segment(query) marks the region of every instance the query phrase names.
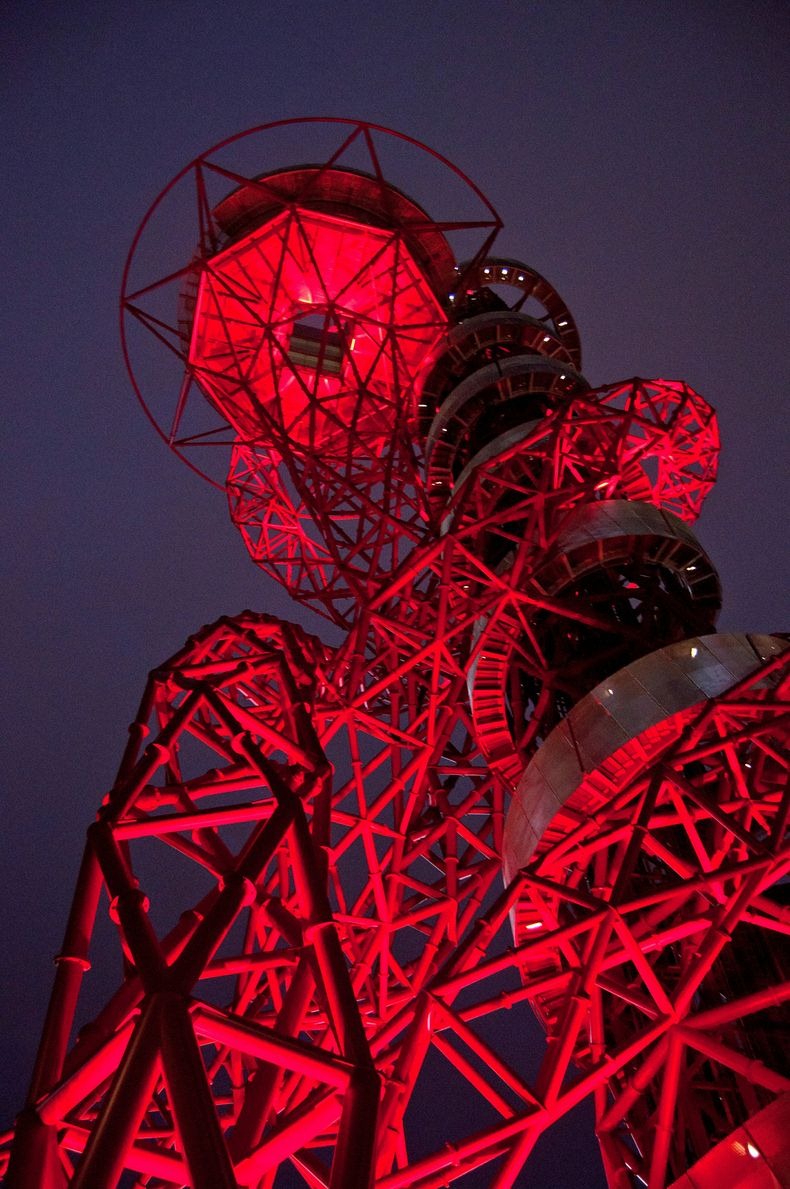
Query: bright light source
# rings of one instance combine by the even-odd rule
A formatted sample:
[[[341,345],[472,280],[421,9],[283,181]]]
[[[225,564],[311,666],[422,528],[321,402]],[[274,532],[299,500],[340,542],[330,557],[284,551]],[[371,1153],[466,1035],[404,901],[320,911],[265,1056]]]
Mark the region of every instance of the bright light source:
[[[695,646],[693,646],[690,651],[691,658],[695,658],[698,654],[698,648]]]
[[[532,922],[527,925],[526,929],[530,931],[542,928],[542,922],[536,921],[538,922]]]
[[[544,343],[550,341],[550,337],[551,336],[547,335],[545,337],[544,335],[543,341]]]
[[[753,1158],[758,1158],[760,1155],[759,1149],[752,1143],[748,1141],[746,1148],[749,1155]]]

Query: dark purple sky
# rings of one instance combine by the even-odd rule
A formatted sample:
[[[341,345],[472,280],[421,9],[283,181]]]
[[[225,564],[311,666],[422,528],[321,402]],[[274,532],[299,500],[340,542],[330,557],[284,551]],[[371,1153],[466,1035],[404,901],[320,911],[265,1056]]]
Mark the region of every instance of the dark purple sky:
[[[249,124],[304,114],[352,115],[401,129],[444,152],[485,189],[506,222],[498,251],[519,257],[549,277],[569,304],[581,330],[585,373],[593,385],[637,374],[686,379],[718,408],[724,447],[719,483],[699,523],[698,534],[720,571],[725,594],[722,628],[773,631],[786,627],[786,385],[787,141],[790,11],[783,3],[718,1],[587,3],[469,2],[329,3],[75,3],[4,5],[2,218],[7,541],[4,550],[11,600],[6,612],[5,819],[3,834],[2,1117],[7,1119],[23,1098],[87,824],[114,772],[146,673],[202,624],[246,607],[297,617],[281,591],[255,571],[227,517],[223,499],[169,456],[134,402],[122,363],[117,336],[117,295],[123,261],[136,224],[161,185],[196,153]],[[558,1150],[541,1169],[542,1189],[567,1185],[573,1159]]]

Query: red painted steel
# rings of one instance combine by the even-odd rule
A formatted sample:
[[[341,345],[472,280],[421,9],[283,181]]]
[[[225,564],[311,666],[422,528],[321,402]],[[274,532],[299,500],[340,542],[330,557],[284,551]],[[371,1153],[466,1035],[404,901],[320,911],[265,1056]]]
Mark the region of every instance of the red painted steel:
[[[780,640],[718,686],[667,707],[628,675],[657,649],[726,647],[711,631],[720,599],[716,574],[689,528],[715,478],[718,441],[714,411],[684,383],[636,379],[592,390],[581,374],[577,326],[553,287],[527,266],[490,255],[500,219],[477,189],[435,153],[423,158],[457,188],[444,214],[432,216],[385,179],[385,162],[423,148],[363,121],[299,121],[293,130],[335,137],[316,164],[261,173],[266,145],[288,122],[257,129],[198,158],[164,191],[137,236],[124,281],[125,345],[132,352],[140,332],[167,350],[179,377],[159,432],[183,458],[224,457],[231,514],[254,560],[293,595],[346,630],[335,648],[296,627],[250,611],[204,628],[150,676],[116,780],[90,831],[30,1092],[17,1126],[5,1183],[17,1187],[113,1185],[412,1187],[514,1184],[541,1134],[589,1098],[610,1185],[711,1184],[721,1144],[733,1135],[735,1171],[790,1084],[780,1060],[790,976],[780,945],[790,926],[783,890],[790,862],[787,731],[790,655]],[[101,1013],[73,1035],[98,907],[115,923],[122,977]],[[549,800],[570,779],[558,756],[566,719],[589,754],[580,786]],[[620,719],[657,707],[650,718],[594,734],[595,706],[630,679]],[[179,259],[156,224],[169,203],[197,219]],[[156,276],[143,270],[157,252],[170,261]],[[446,1113],[435,1101],[453,1093],[465,1105]],[[761,1163],[778,1168],[767,1139]]]

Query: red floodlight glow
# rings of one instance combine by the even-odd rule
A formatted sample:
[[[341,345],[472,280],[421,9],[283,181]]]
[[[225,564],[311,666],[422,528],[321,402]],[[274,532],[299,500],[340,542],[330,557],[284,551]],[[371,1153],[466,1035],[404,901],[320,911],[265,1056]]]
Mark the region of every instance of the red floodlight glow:
[[[139,233],[124,278],[123,310],[180,369],[160,433],[181,457],[230,452],[227,499],[251,556],[297,600],[323,612],[346,632],[334,648],[275,618],[248,612],[205,627],[151,674],[116,779],[90,829],[27,1104],[17,1123],[7,1189],[82,1189],[126,1183],[269,1189],[284,1175],[311,1189],[435,1189],[459,1181],[511,1189],[540,1136],[585,1099],[592,1099],[603,1165],[612,1188],[728,1185],[747,1154],[767,1169],[787,1132],[790,1079],[779,1064],[790,975],[779,941],[790,932],[784,885],[790,866],[790,650],[784,637],[715,635],[720,589],[715,569],[690,527],[715,479],[719,437],[713,408],[683,382],[635,379],[592,389],[580,371],[581,347],[574,319],[552,284],[525,264],[488,255],[500,220],[468,178],[406,137],[393,138],[442,170],[479,204],[436,220],[383,178],[380,128],[350,121],[325,122],[340,137],[324,163],[262,174],[223,155],[246,144],[244,135],[208,152],[179,175],[196,216],[181,263],[160,280],[129,284]],[[122,956],[121,984],[97,1017],[73,1038],[102,890]],[[439,1066],[465,1109],[434,1110]]]
[[[382,434],[381,408],[396,408],[409,392],[425,356],[445,329],[446,316],[398,229],[379,228],[320,212],[300,209],[283,212],[209,260],[201,274],[193,312],[188,362],[205,394],[244,439],[261,438],[262,418],[295,442],[319,451],[345,434],[352,417],[362,433],[369,418]],[[295,349],[294,338],[307,318],[319,321],[313,357]]]

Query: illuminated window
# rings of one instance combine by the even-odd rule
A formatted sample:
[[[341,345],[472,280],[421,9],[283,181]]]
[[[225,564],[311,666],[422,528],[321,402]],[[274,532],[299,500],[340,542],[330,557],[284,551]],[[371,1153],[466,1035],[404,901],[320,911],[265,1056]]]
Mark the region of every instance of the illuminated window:
[[[343,352],[343,345],[339,331],[328,326],[322,317],[318,326],[311,320],[295,323],[288,347],[288,360],[294,366],[320,370],[326,374],[339,375],[341,371]]]

